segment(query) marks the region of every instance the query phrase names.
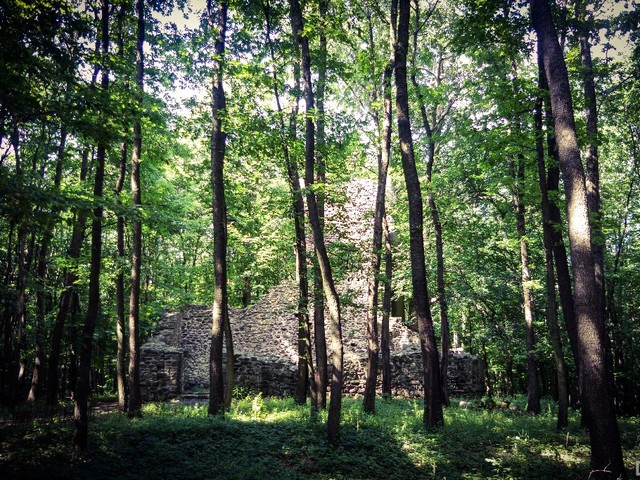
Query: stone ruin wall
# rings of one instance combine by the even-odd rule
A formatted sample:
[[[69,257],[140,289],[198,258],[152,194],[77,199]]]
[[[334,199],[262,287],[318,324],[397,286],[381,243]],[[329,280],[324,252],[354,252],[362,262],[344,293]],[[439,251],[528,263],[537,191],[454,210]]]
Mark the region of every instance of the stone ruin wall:
[[[231,310],[230,317],[234,340],[236,385],[269,396],[291,396],[295,393],[297,360],[297,319],[282,299],[295,298],[293,284],[284,284],[269,293],[261,302],[244,310]],[[211,307],[191,306],[180,312],[167,312],[159,323],[155,335],[141,349],[141,384],[143,397],[147,400],[158,400],[175,397],[184,392],[207,391],[209,384],[208,361],[209,357],[211,314]],[[401,324],[400,319],[391,317],[392,348],[391,363],[393,395],[405,397],[418,397],[423,395],[422,376],[422,361],[416,334]],[[344,394],[358,395],[364,392],[367,355],[364,323],[357,329],[353,322],[361,319],[345,313],[344,326]],[[449,357],[448,378],[450,392],[454,394],[482,394],[484,390],[483,369],[480,359],[467,353],[451,352]]]
[[[284,282],[274,288],[257,303],[242,310],[229,309],[235,355],[236,385],[260,391],[266,395],[291,395],[295,392],[297,357],[297,322],[294,312],[298,290],[293,282]],[[366,323],[367,285],[370,269],[365,252],[370,249],[373,211],[377,187],[375,180],[357,179],[334,187],[334,196],[341,199],[332,203],[328,200],[325,214],[327,243],[338,242],[354,246],[360,257],[336,286],[339,294],[350,299],[342,308],[344,355],[344,393],[349,394],[361,394],[364,390],[367,355]],[[209,380],[208,364],[209,358],[211,314],[210,307],[192,306],[177,312],[164,313],[151,340],[141,348],[141,382],[143,397],[152,400],[175,396],[183,392],[208,389]],[[392,388],[394,395],[417,396],[422,395],[421,357],[416,334],[404,326],[399,318],[391,318],[390,323],[392,346]],[[476,357],[463,353],[451,353],[448,370],[449,386],[452,393],[480,394],[484,392],[484,379],[481,361]],[[308,248],[312,250],[312,239],[308,237]]]

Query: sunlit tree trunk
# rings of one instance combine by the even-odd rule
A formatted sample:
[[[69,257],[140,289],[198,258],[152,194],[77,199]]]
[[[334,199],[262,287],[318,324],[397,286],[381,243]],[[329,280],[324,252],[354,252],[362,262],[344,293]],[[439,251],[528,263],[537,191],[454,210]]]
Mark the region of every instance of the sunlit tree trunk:
[[[140,289],[141,281],[140,277],[142,256],[142,221],[141,214],[142,204],[140,174],[140,165],[142,153],[142,142],[141,119],[143,107],[144,79],[144,51],[145,33],[144,0],[137,0],[136,4],[137,24],[136,59],[136,91],[135,98],[138,110],[135,117],[133,132],[133,149],[131,163],[131,187],[132,197],[135,213],[132,224],[131,285],[129,305],[129,346],[128,389],[128,416],[133,417],[141,416],[140,367]]]
[[[555,278],[553,256],[553,242],[552,231],[553,227],[550,218],[548,193],[546,187],[546,176],[545,153],[543,139],[543,101],[540,97],[536,103],[535,114],[536,153],[540,186],[543,227],[543,242],[545,254],[546,284],[546,293],[547,301],[546,314],[556,370],[558,402],[558,408],[557,429],[565,429],[568,425],[568,395],[567,374],[557,316],[557,305],[555,289]],[[539,71],[540,78],[544,75],[543,71]],[[538,66],[543,69],[541,62]],[[542,84],[542,80],[538,83]]]
[[[567,214],[574,285],[574,294],[580,361],[580,380],[583,415],[590,434],[592,478],[617,478],[626,475],[622,458],[619,432],[612,399],[610,395],[606,361],[604,324],[599,308],[599,292],[595,277],[584,170],[581,162],[576,133],[571,94],[565,62],[557,37],[548,0],[532,0],[531,5],[533,21],[548,83],[554,120],[559,161],[562,172],[567,203]]]
[[[303,33],[304,29],[302,14],[298,0],[290,0],[292,25],[295,39],[300,47],[303,85],[306,107],[305,132],[305,178],[308,191],[307,196],[307,204],[309,220],[313,233],[314,245],[323,283],[323,289],[331,321],[330,331],[332,346],[332,369],[327,431],[328,442],[332,445],[336,445],[339,441],[343,368],[343,353],[340,304],[334,282],[330,264],[325,245],[323,229],[320,220],[316,196],[313,190],[315,167],[315,132],[313,115],[314,109],[314,99],[311,76],[311,66],[308,40]]]
[[[410,255],[413,292],[413,299],[415,303],[415,313],[418,326],[423,362],[423,372],[425,397],[423,421],[426,428],[444,425],[439,360],[428,295],[424,249],[423,224],[423,205],[419,181],[416,168],[410,121],[407,84],[407,56],[409,37],[410,0],[399,0],[397,38],[395,54],[396,100],[398,131],[400,142],[404,174],[407,190],[409,206]]]
[[[225,40],[227,24],[227,2],[218,3],[218,11],[214,13],[212,1],[208,0],[207,7],[210,32],[216,31],[215,54],[212,60],[213,67],[212,90],[211,179],[213,194],[214,260],[214,293],[212,319],[210,362],[210,392],[208,414],[214,415],[223,413],[225,405],[223,364],[223,347],[225,323],[228,319],[227,268],[226,250],[227,246],[226,209],[223,171],[226,137],[222,124],[222,118],[226,105],[223,83],[223,57],[225,50]]]

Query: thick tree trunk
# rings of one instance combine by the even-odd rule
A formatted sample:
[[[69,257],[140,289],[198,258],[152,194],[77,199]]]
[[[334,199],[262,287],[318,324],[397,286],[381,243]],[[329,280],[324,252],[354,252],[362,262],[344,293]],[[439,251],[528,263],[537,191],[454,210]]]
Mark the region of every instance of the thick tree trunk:
[[[410,121],[407,82],[407,57],[409,34],[410,0],[399,0],[399,8],[398,33],[395,54],[396,97],[398,133],[400,141],[404,174],[407,189],[409,205],[410,252],[413,294],[423,360],[423,370],[425,398],[423,421],[426,428],[444,425],[440,372],[438,353],[430,309],[426,277],[423,231],[423,205],[419,181],[415,163]]]
[[[103,208],[102,203],[105,163],[107,146],[102,139],[98,145],[96,159],[96,167],[94,189],[94,200],[96,204],[93,212],[91,254],[91,265],[89,277],[89,294],[87,312],[82,338],[74,413],[75,432],[74,437],[74,445],[77,450],[86,451],[88,444],[88,402],[90,391],[90,375],[93,344],[93,337],[100,309],[100,279],[102,248],[102,224]],[[102,69],[101,92],[106,95],[109,85],[109,73],[105,64],[109,46],[109,0],[103,0],[102,7]]]
[[[612,399],[610,395],[606,357],[604,322],[599,309],[599,293],[595,277],[584,172],[581,162],[576,133],[570,89],[566,67],[553,22],[550,6],[548,0],[532,0],[531,5],[534,28],[537,34],[545,71],[548,81],[558,149],[558,154],[564,182],[574,283],[574,296],[578,333],[581,376],[580,380],[583,414],[590,433],[592,478],[615,478],[626,476],[622,456],[619,432]]]
[[[136,58],[136,101],[138,110],[134,123],[133,150],[131,162],[131,188],[133,204],[136,212],[132,222],[131,285],[129,307],[129,341],[128,394],[128,417],[137,417],[141,415],[140,368],[140,334],[139,330],[140,320],[140,278],[142,255],[142,224],[141,213],[142,205],[140,175],[140,166],[142,151],[141,119],[143,107],[144,79],[144,48],[145,34],[144,0],[136,0],[137,25]]]
[[[604,263],[604,239],[601,226],[599,165],[598,144],[598,127],[597,104],[594,73],[589,36],[590,30],[587,24],[586,1],[582,0],[576,0],[576,13],[578,24],[577,31],[581,57],[583,89],[585,104],[587,142],[586,151],[586,179],[587,202],[590,216],[592,249],[593,253],[596,283],[599,292],[598,300],[602,318],[606,319],[606,313]]]
[[[343,352],[340,305],[325,245],[323,231],[318,210],[317,200],[313,190],[315,167],[315,134],[313,117],[314,107],[314,99],[311,76],[311,66],[308,40],[303,34],[303,23],[302,14],[298,0],[290,0],[291,16],[294,36],[301,50],[301,60],[303,85],[306,107],[305,134],[305,178],[308,191],[307,196],[307,203],[309,219],[313,233],[314,245],[318,262],[322,277],[323,289],[331,320],[330,334],[332,345],[332,370],[327,430],[328,442],[332,445],[337,445],[339,441],[343,368]]]
[[[418,99],[421,118],[427,141],[427,162],[425,179],[427,192],[426,198],[434,228],[435,234],[436,258],[437,271],[436,273],[437,297],[440,310],[441,334],[440,359],[440,366],[442,397],[443,405],[449,405],[449,399],[447,379],[448,359],[450,342],[449,335],[448,305],[446,295],[444,261],[443,236],[442,226],[432,186],[433,167],[435,160],[436,145],[434,139],[434,135],[427,111],[425,99],[419,87],[416,74],[416,58],[418,46],[418,36],[422,22],[419,15],[420,11],[418,2],[414,0],[415,22],[415,28],[413,34],[413,44],[411,80]],[[441,81],[440,74],[441,69],[438,68],[436,81],[439,86]],[[438,107],[433,107],[435,112]],[[432,118],[436,118],[434,113]]]
[[[553,259],[553,248],[552,227],[549,211],[549,200],[546,188],[546,177],[545,154],[543,140],[543,128],[542,97],[536,102],[535,113],[536,154],[541,195],[541,205],[543,225],[543,242],[545,254],[546,282],[546,295],[547,299],[546,314],[556,370],[558,405],[557,429],[565,429],[568,425],[568,397],[567,374],[557,316],[557,304],[555,290],[555,277]],[[538,66],[543,69],[541,62]],[[542,77],[543,71],[538,74]]]
[[[222,127],[222,119],[226,105],[223,84],[222,58],[224,54],[227,23],[227,2],[219,2],[217,14],[213,10],[212,0],[208,0],[207,7],[210,31],[217,31],[215,43],[215,55],[213,61],[212,96],[211,172],[214,238],[214,295],[212,313],[212,324],[210,362],[210,392],[208,412],[211,416],[223,413],[225,404],[223,368],[223,345],[225,324],[228,318],[227,269],[226,251],[227,247],[226,208],[223,171],[226,137]]]

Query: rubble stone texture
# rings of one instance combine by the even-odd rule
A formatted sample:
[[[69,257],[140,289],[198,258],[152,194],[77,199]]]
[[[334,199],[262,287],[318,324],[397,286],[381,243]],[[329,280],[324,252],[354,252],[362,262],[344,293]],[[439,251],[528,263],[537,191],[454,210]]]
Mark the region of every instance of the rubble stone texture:
[[[338,288],[343,301],[344,393],[354,395],[364,392],[367,355],[366,326],[366,309],[369,256],[376,186],[374,181],[359,179],[345,184],[340,192],[334,192],[335,202],[326,204],[326,228],[330,251],[345,251]],[[287,396],[295,393],[297,357],[297,319],[294,315],[297,301],[297,288],[294,281],[287,281],[273,288],[255,304],[241,310],[229,309],[233,338],[237,386],[272,396]],[[154,400],[174,397],[184,392],[205,391],[209,384],[209,360],[211,317],[211,306],[189,306],[178,312],[166,312],[161,318],[151,339],[141,347],[141,384],[143,399]],[[392,360],[392,390],[394,395],[413,397],[422,396],[422,364],[417,335],[403,324],[401,318],[392,317],[390,321]],[[480,394],[484,392],[483,366],[480,359],[467,353],[451,352],[447,375],[451,394]]]

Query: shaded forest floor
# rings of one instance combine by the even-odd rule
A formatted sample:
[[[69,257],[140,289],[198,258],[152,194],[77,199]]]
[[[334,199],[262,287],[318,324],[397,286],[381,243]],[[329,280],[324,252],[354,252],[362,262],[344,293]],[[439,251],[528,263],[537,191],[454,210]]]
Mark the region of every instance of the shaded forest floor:
[[[0,479],[266,479],[489,479],[575,479],[588,477],[589,440],[579,425],[579,415],[573,411],[569,430],[557,433],[551,404],[545,402],[542,414],[534,418],[523,412],[524,399],[515,399],[520,409],[513,411],[508,409],[460,408],[457,400],[445,413],[446,426],[443,430],[428,432],[421,426],[422,402],[401,400],[377,401],[377,416],[364,415],[359,400],[344,399],[340,447],[331,449],[325,442],[324,413],[314,420],[308,407],[296,406],[291,399],[278,400],[250,396],[236,401],[226,419],[207,417],[206,406],[169,403],[145,405],[143,418],[132,421],[119,412],[98,409],[90,424],[90,451],[85,455],[74,454],[71,447],[73,423],[68,417],[6,421],[0,424]],[[630,478],[635,478],[635,462],[640,460],[640,418],[621,418],[620,423],[625,458]]]

